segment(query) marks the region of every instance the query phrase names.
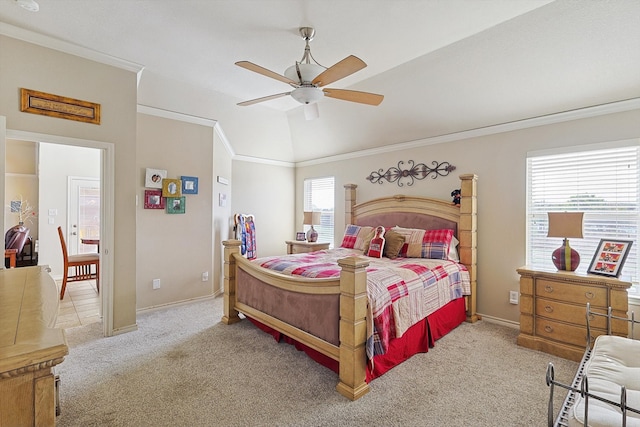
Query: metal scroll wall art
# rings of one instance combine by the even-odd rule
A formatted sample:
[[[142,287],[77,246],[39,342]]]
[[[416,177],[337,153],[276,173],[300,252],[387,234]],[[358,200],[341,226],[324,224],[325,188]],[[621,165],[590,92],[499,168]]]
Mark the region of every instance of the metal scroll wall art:
[[[384,171],[381,169],[372,172],[366,179],[373,183],[383,184],[385,180],[391,183],[396,182],[400,188],[406,184],[411,187],[416,180],[422,180],[428,177],[435,179],[439,176],[446,176],[457,168],[448,162],[440,162],[434,161],[431,163],[434,167],[430,167],[422,163],[415,164],[414,160],[408,160],[408,168],[403,168],[404,161],[399,161],[397,167],[391,167]]]

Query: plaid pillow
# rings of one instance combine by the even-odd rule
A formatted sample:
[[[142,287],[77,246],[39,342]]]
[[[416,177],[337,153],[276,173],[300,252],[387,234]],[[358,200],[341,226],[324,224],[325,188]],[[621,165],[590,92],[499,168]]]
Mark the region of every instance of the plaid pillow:
[[[410,258],[449,259],[450,246],[453,238],[453,230],[449,229],[426,230],[416,229],[410,229],[399,227],[395,227],[392,229],[405,237],[405,243],[400,251],[400,256]]]
[[[340,247],[345,248],[363,250],[365,240],[368,234],[370,234],[374,227],[366,226],[360,226],[348,224],[346,228]]]

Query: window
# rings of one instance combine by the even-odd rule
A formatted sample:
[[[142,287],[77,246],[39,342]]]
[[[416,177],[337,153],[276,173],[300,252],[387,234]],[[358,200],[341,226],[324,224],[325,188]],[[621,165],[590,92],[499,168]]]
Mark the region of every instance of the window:
[[[551,253],[562,244],[561,239],[546,237],[548,226],[547,211],[584,212],[583,227],[583,239],[570,239],[570,245],[580,253],[581,260],[577,272],[586,273],[598,244],[602,238],[629,240],[634,242],[619,279],[638,283],[640,268],[638,259],[640,220],[640,179],[639,164],[640,148],[637,141],[631,141],[608,147],[604,146],[586,151],[544,154],[530,156],[527,160],[527,263],[532,266],[552,268]],[[639,292],[635,285],[630,295]]]
[[[318,242],[329,242],[333,247],[334,237],[334,177],[327,177],[323,178],[306,179],[304,182],[304,211],[317,211],[321,212],[321,217],[319,226],[314,224],[314,228],[318,233]]]

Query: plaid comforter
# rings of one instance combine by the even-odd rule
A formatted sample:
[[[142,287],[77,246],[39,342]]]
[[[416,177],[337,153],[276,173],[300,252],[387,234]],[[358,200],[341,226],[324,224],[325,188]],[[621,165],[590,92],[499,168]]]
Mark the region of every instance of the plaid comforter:
[[[402,336],[407,329],[449,302],[470,293],[470,280],[468,272],[463,265],[451,261],[415,258],[378,259],[366,257],[371,262],[367,269],[367,290],[369,302],[369,311],[373,318],[373,328],[367,341],[367,353],[370,359],[375,355],[385,353],[390,339]],[[352,249],[338,248],[308,253],[260,258],[254,261],[261,266],[284,274],[315,278],[339,277],[341,271],[336,260],[351,256],[363,256],[361,251]]]

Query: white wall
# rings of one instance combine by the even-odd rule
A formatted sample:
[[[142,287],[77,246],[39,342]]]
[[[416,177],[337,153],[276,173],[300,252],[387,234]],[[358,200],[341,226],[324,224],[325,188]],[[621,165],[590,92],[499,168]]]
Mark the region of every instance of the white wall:
[[[88,140],[114,145],[115,181],[114,219],[116,226],[114,232],[114,244],[110,251],[115,266],[112,283],[104,284],[113,290],[113,328],[115,332],[130,330],[136,325],[135,300],[135,282],[136,260],[135,242],[130,239],[136,234],[135,216],[137,187],[135,161],[137,90],[137,76],[134,70],[103,64],[6,36],[0,36],[0,116],[6,116],[6,130],[57,136],[79,141]],[[20,112],[20,88],[27,88],[44,92],[101,104],[101,125],[86,123]],[[0,186],[4,189],[4,174],[0,174]],[[0,153],[4,154],[4,139],[2,139]]]
[[[295,240],[294,204],[295,170],[291,167],[234,160],[232,177],[233,189],[232,213],[255,214],[257,256],[267,256],[286,253],[286,247],[285,240]]]
[[[139,201],[137,208],[137,233],[135,237],[138,263],[136,283],[137,309],[154,307],[212,295],[215,274],[213,264],[213,223],[214,139],[212,127],[144,114],[138,114],[137,154]],[[168,214],[167,210],[144,209],[145,191],[145,168],[162,169],[167,171],[167,178],[178,179],[182,176],[198,177],[198,194],[185,194],[185,214]],[[161,289],[152,289],[152,279],[161,279]],[[202,275],[206,271],[209,280],[202,282]]]

